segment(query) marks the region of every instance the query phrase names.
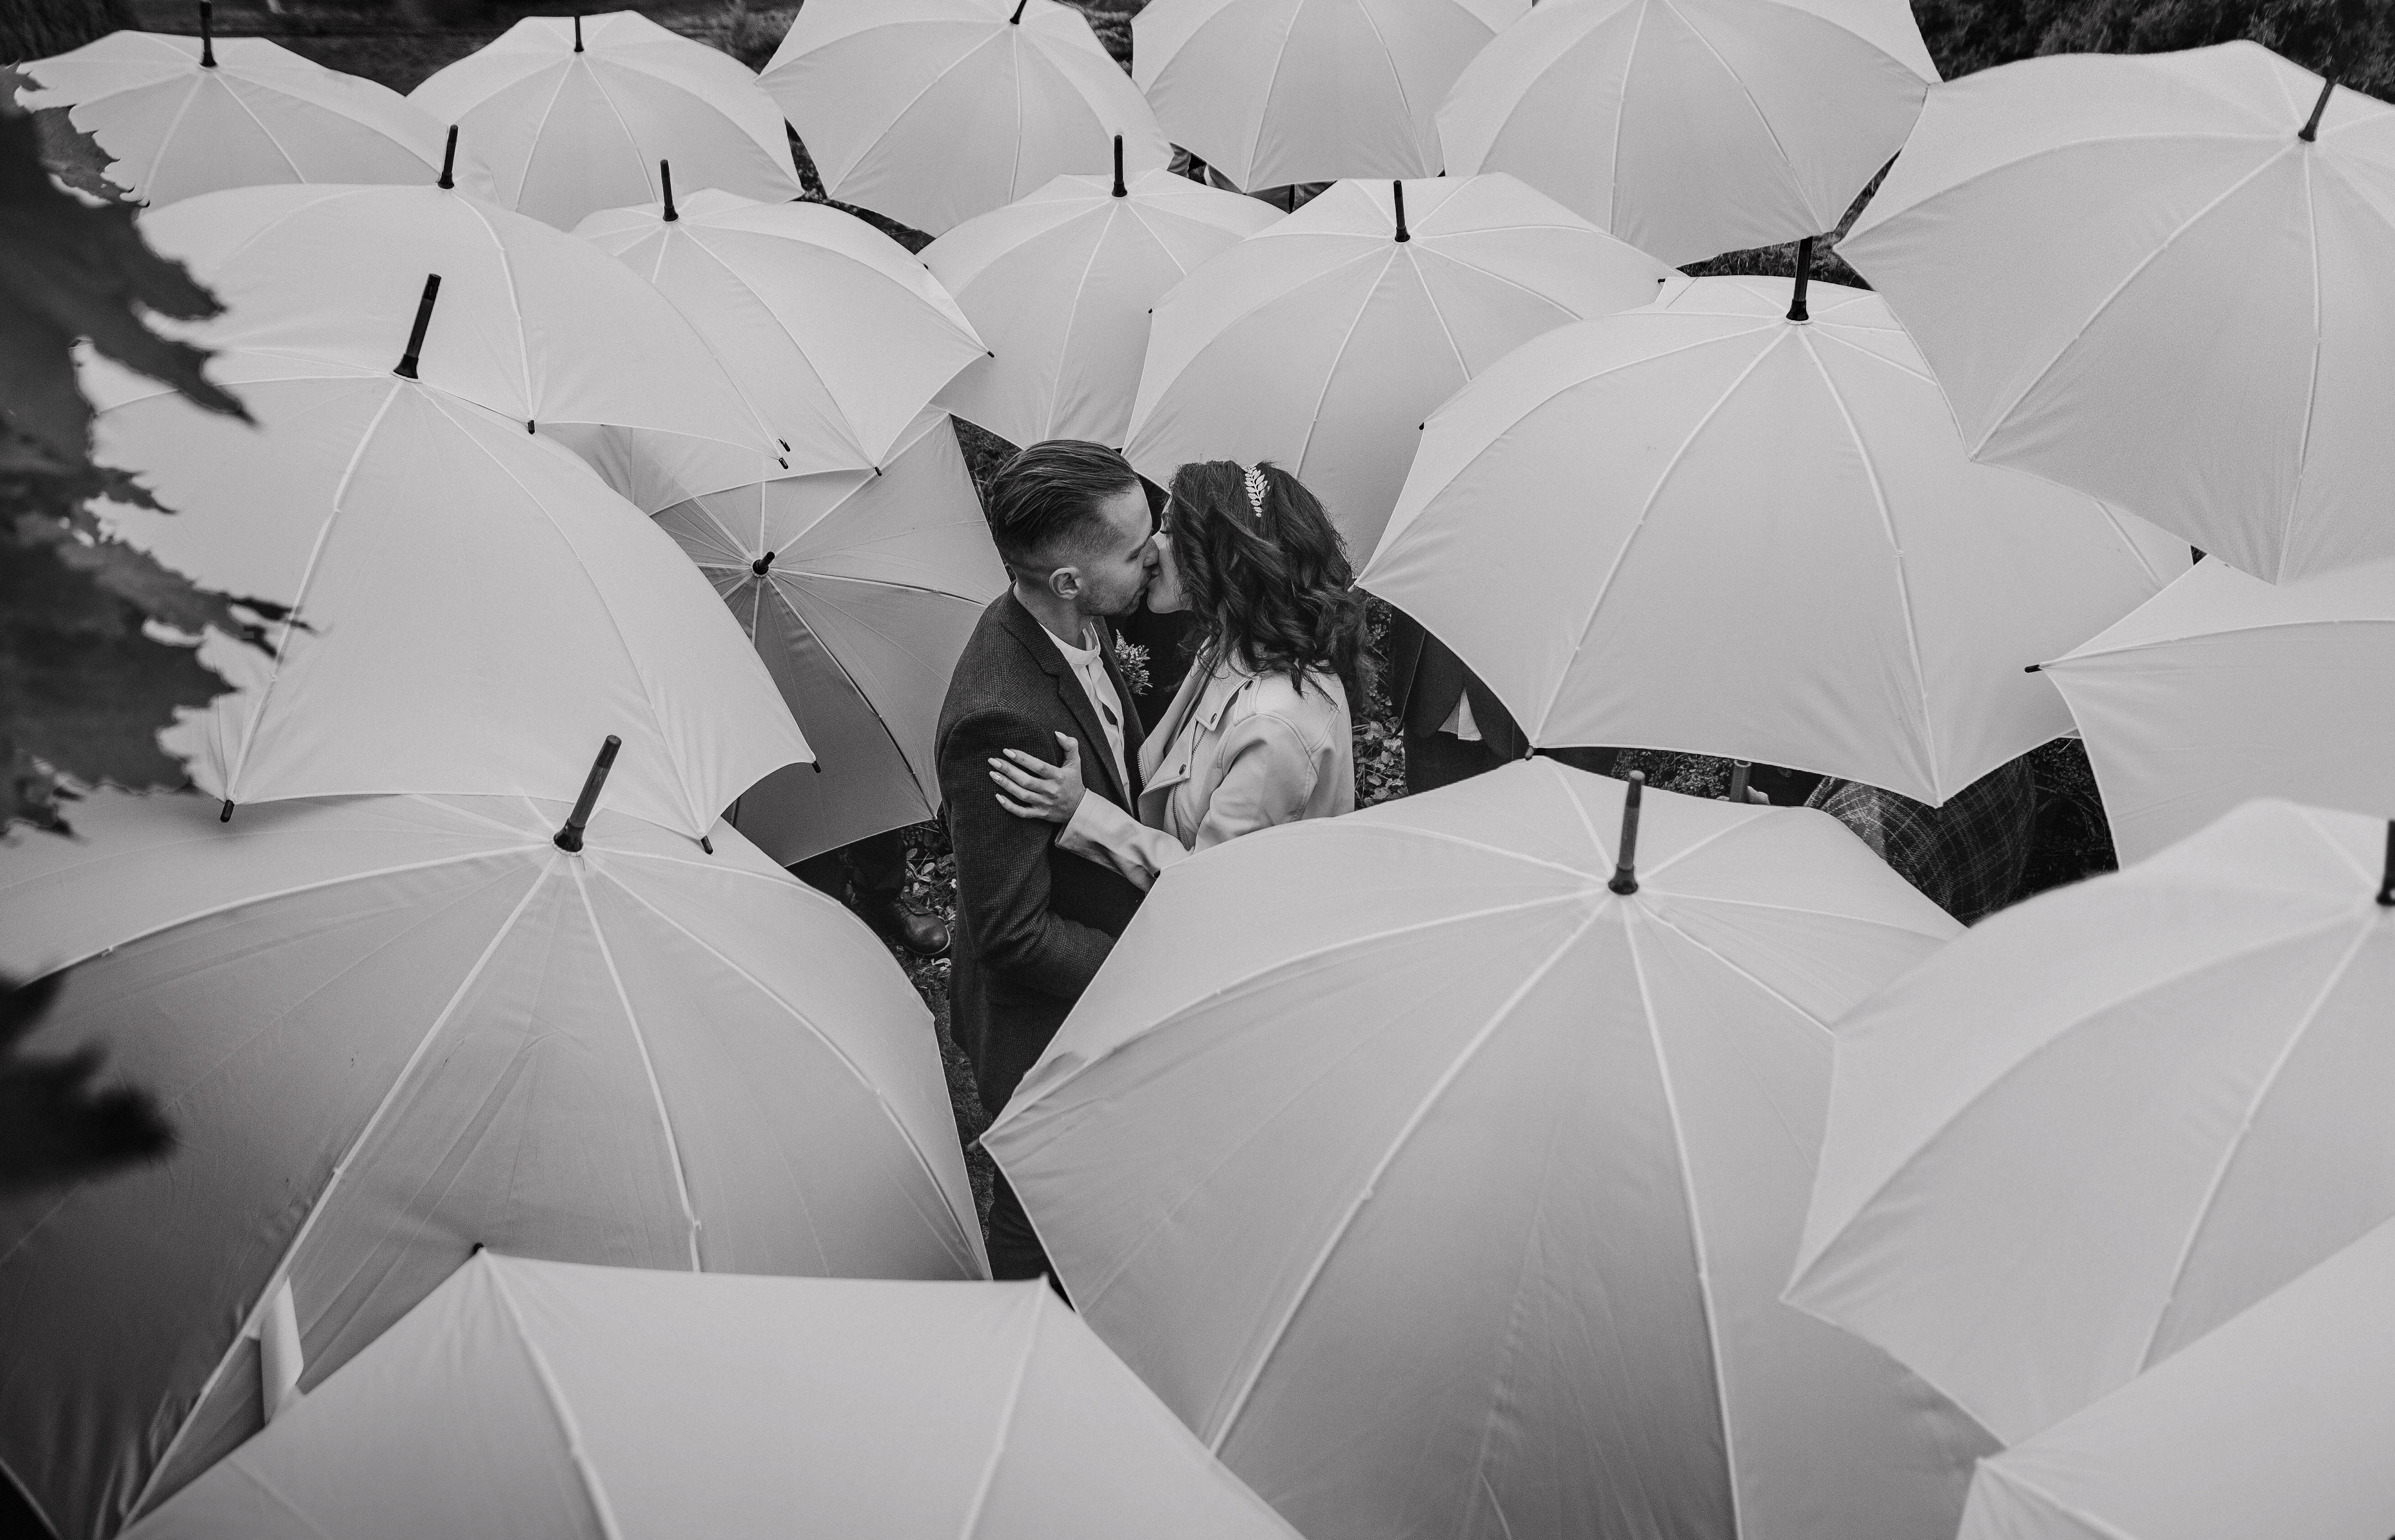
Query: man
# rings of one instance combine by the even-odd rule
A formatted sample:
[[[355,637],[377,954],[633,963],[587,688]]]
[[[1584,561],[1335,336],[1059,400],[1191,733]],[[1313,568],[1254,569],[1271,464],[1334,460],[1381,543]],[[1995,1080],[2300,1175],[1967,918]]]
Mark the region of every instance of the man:
[[[905,849],[901,831],[893,828],[814,856],[788,867],[793,875],[851,908],[889,944],[902,946],[917,958],[934,958],[946,954],[951,942],[946,927],[939,918],[910,907],[902,901],[906,883]]]
[[[1118,452],[1090,442],[1054,440],[1022,450],[992,477],[985,498],[993,537],[1012,584],[983,615],[957,664],[937,730],[936,760],[958,875],[950,1021],[958,1044],[973,1060],[985,1110],[995,1115],[1044,1049],[1138,906],[1142,891],[1108,868],[1055,847],[1053,824],[1013,817],[999,805],[988,761],[1012,748],[1060,764],[1064,740],[1077,741],[1087,792],[1134,810],[1141,723],[1115,664],[1107,619],[1137,608],[1157,568],[1149,506],[1137,475]],[[989,1259],[999,1279],[1040,1277],[1049,1268],[1017,1197],[1000,1177],[989,1218]]]

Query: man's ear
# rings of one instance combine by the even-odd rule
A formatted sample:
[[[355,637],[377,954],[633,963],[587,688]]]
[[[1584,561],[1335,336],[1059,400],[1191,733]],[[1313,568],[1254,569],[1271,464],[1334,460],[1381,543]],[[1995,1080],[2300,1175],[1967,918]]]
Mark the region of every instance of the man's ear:
[[[1064,565],[1052,570],[1045,580],[1052,594],[1058,598],[1069,601],[1077,597],[1083,585],[1077,566]]]

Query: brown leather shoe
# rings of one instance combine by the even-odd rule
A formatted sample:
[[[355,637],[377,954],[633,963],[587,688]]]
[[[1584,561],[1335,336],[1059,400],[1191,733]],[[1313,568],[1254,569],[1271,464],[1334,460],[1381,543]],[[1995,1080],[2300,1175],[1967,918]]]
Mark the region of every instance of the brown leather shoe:
[[[917,956],[928,959],[946,955],[951,946],[947,926],[935,915],[920,913],[894,900],[885,903],[865,903],[857,906],[857,912],[888,943],[899,946]]]

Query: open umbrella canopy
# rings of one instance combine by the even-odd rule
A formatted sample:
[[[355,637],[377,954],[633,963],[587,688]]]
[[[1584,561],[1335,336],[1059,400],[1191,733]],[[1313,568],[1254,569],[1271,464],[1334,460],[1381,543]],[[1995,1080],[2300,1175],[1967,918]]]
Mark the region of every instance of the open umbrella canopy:
[[[205,586],[284,605],[294,612],[263,648],[213,637],[203,655],[237,687],[170,729],[167,746],[189,757],[193,780],[211,795],[240,805],[296,796],[416,791],[570,797],[599,740],[616,733],[630,748],[611,805],[698,840],[748,784],[810,752],[768,677],[708,589],[658,530],[566,450],[391,368],[408,344],[405,310],[382,317],[390,354],[375,368],[276,350],[219,353],[211,372],[245,401],[258,428],[199,409],[170,388],[101,362],[85,369],[99,459],[138,472],[171,513],[108,504],[116,533]]]
[[[650,461],[729,461],[749,480],[783,469],[778,443],[690,322],[652,286],[583,241],[479,200],[430,187],[278,187],[235,190],[145,216],[140,229],[153,248],[186,264],[228,307],[221,317],[177,331],[208,349],[300,354],[388,373],[396,362],[392,317],[410,314],[430,273],[442,276],[441,297],[417,366],[424,382],[525,427],[563,433],[582,449],[595,438],[619,441],[618,458],[636,467]],[[629,496],[641,488],[629,479],[617,484]]]
[[[109,178],[152,208],[226,188],[297,182],[431,184],[444,173],[444,125],[398,94],[377,83],[326,69],[264,38],[200,38],[118,31],[64,55],[26,63],[20,68],[40,89],[20,91],[18,99],[26,109],[66,108],[73,125],[92,136],[112,159]],[[449,172],[457,185],[487,196],[493,185],[470,141]]]
[[[1957,1540],[2243,1540],[2268,1533],[2375,1535],[2395,1507],[2395,1465],[2385,1454],[2395,1437],[2395,1222],[2380,1227],[2183,1352],[2052,1428],[1980,1463]]]
[[[1023,1199],[1081,1316],[1251,1485],[1313,1540],[1400,1534],[1595,1540],[1654,1535],[1933,1535],[1951,1530],[1981,1433],[1878,1351],[1777,1302],[1797,1241],[1830,1086],[1831,1020],[1961,929],[1826,815],[1647,794],[1634,846],[1621,837],[1625,785],[1537,759],[1349,816],[1282,826],[1215,849],[1165,875],[985,1141]]]
[[[575,231],[655,284],[692,323],[776,437],[794,473],[867,469],[880,466],[932,397],[963,366],[986,355],[982,341],[942,283],[899,244],[846,212],[808,203],[764,203],[711,190],[678,201],[595,213]],[[743,476],[736,455],[704,457],[729,461],[734,481],[713,480],[696,465],[681,472],[695,494],[758,480],[752,461]]]
[[[2121,860],[2137,861],[2202,828],[2250,797],[2273,795],[2383,817],[2395,817],[2395,716],[2385,709],[2389,678],[2395,678],[2395,559],[2269,585],[2210,559],[2118,623],[2045,666],[2080,725]]]
[[[1171,151],[1145,99],[1095,38],[1078,9],[1053,0],[814,0],[799,13],[761,79],[806,145],[828,194],[936,235],[1039,189],[1060,174],[1102,172],[1120,135],[1131,171],[1163,168]]]
[[[1503,32],[1462,69],[1436,118],[1447,174],[1509,171],[1618,236],[1674,264],[1832,230],[1872,176],[1901,148],[1938,74],[1907,4],[1893,0],[1547,0]]]
[[[1375,548],[1426,416],[1481,370],[1529,337],[1571,321],[1648,303],[1672,271],[1506,175],[1461,179],[1341,183],[1193,273],[1158,303],[1125,451],[1143,474],[1162,484],[1183,462],[1215,459],[1271,460],[1298,477],[1321,499],[1358,562]]]
[[[1993,915],[1841,1023],[1829,1133],[1790,1300],[1883,1347],[2013,1442],[2123,1386],[2395,1213],[2395,1143],[2383,1112],[2395,1060],[2388,1001],[2395,997],[2395,928],[2388,823],[2271,801],[2248,805],[2163,854]]]
[[[2269,582],[2395,553],[2386,490],[2395,479],[2395,108],[2328,83],[2248,41],[2166,55],[2056,55],[1979,72],[1934,91],[1906,150],[1840,249],[1887,298],[1938,373],[1974,457],[2034,471],[2127,507]]]
[[[1881,300],[1861,291],[1816,283],[1793,320],[1788,280],[1701,278],[1652,308],[1551,332],[1494,366],[1431,417],[1387,536],[1359,581],[1422,622],[1491,686],[1536,744],[1633,744],[1750,759],[1844,777],[1937,805],[2000,765],[2071,730],[2070,716],[2051,683],[2022,670],[2126,613],[2187,565],[2185,546],[2083,494],[1965,458],[1938,384]]]
[[[893,451],[884,472],[853,471],[790,478],[702,497],[664,510],[656,520],[704,573],[749,638],[807,737],[814,763],[785,767],[748,789],[729,817],[754,842],[785,865],[878,832],[930,819],[941,807],[933,740],[950,674],[982,612],[1008,584],[948,417],[927,410]]]
[[[1499,32],[1528,10],[1530,0],[1154,0],[1133,18],[1134,74],[1168,136],[1243,190],[1354,178],[1425,178],[1438,176],[1442,164],[1433,115],[1459,72]]]
[[[970,364],[939,398],[946,408],[1017,445],[1070,437],[1118,447],[1125,440],[1155,305],[1191,270],[1281,217],[1258,201],[1156,169],[1124,178],[1060,177],[1025,199],[960,225],[924,249],[922,258],[988,342],[993,357]]]
[[[317,1391],[132,1533],[141,1540],[318,1540],[328,1533],[366,1540],[503,1533],[519,1540],[678,1540],[698,1529],[717,1540],[774,1540],[798,1533],[900,1540],[1297,1540],[1292,1531],[1224,1469],[1042,1283],[927,1283],[677,1274],[522,1259],[483,1251]]]
[[[499,203],[564,230],[597,210],[657,200],[659,161],[677,165],[688,191],[711,187],[760,199],[787,200],[801,193],[779,112],[746,67],[718,49],[678,35],[636,12],[626,10],[589,16],[524,18],[496,40],[423,80],[408,98],[441,123],[457,123],[490,166]]]
[[[974,1214],[926,1011],[869,931],[721,826],[713,856],[601,800],[576,852],[552,841],[570,815],[563,798],[368,798],[299,801],[248,809],[228,828],[201,798],[100,793],[77,804],[77,839],[19,840],[0,859],[0,967],[18,976],[72,966],[56,1005],[23,1042],[40,1054],[105,1048],[112,1071],[154,1094],[178,1129],[179,1150],[152,1166],[0,1205],[0,1462],[65,1536],[106,1536],[196,1475],[396,1322],[483,1244],[528,1256],[669,1270],[947,1278],[983,1275]]]

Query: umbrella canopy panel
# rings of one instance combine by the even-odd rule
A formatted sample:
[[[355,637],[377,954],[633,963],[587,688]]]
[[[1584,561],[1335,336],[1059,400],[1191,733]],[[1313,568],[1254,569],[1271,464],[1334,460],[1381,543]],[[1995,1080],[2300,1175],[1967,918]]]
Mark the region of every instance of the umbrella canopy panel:
[[[1790,1299],[1885,1348],[2012,1443],[2116,1389],[2395,1214],[2395,1143],[2380,1112],[2395,1067],[2388,1002],[2395,996],[2395,915],[2375,901],[2389,847],[2387,823],[2269,801],[2251,804],[2162,855],[1994,915],[1841,1023],[1830,1129]]]
[[[986,356],[983,341],[940,282],[897,243],[844,211],[801,203],[761,204],[718,191],[681,199],[669,221],[659,204],[592,215],[576,232],[651,282],[670,299],[708,344],[775,435],[790,470],[802,474],[880,467],[932,398],[959,369]],[[752,466],[734,482],[712,481],[702,466],[678,471],[689,496],[759,480]]]
[[[1430,178],[1443,167],[1433,115],[1461,70],[1501,31],[1528,11],[1531,0],[1154,0],[1133,18],[1134,74],[1168,135],[1243,190],[1354,178]]]
[[[2275,796],[2384,817],[2395,817],[2395,715],[2383,708],[2395,669],[2395,559],[2270,585],[2210,559],[2104,632],[2046,666],[2084,736],[2120,859],[2137,861],[2195,832],[2252,796]]]
[[[747,480],[779,471],[779,445],[701,338],[668,300],[618,262],[539,221],[436,188],[284,187],[231,191],[143,217],[142,233],[160,253],[180,260],[227,305],[224,316],[180,331],[207,348],[300,354],[387,373],[399,362],[429,274],[443,279],[416,366],[422,381],[528,427],[551,432],[603,427],[625,441],[621,454],[636,466],[695,455],[734,462]],[[627,479],[617,488],[631,496],[642,484]]]
[[[808,147],[828,194],[936,235],[1026,195],[1059,175],[1105,171],[1120,135],[1130,172],[1162,169],[1171,151],[1146,100],[1096,39],[1079,10],[1053,0],[814,0],[797,16],[761,80]]]
[[[1781,1305],[1829,1093],[1830,1020],[1961,929],[1825,815],[1647,796],[1634,894],[1613,893],[1624,786],[1536,759],[1422,796],[1237,840],[1162,879],[986,1141],[1025,1202],[1080,1314],[1264,1496],[1314,1540],[1422,1533],[1471,1537],[1940,1533],[1959,1511],[1970,1455],[1992,1447],[1968,1422],[1874,1349]]]
[[[169,729],[166,740],[207,793],[242,805],[295,796],[408,791],[572,797],[601,739],[616,733],[628,746],[610,804],[698,840],[748,784],[811,753],[762,667],[670,543],[567,451],[417,381],[277,352],[218,354],[211,372],[246,402],[259,428],[200,410],[169,388],[97,362],[83,375],[97,408],[96,454],[139,473],[172,513],[106,504],[116,533],[206,586],[285,605],[295,612],[263,648],[212,635],[202,655],[236,688]]]
[[[1841,247],[1900,316],[1938,375],[1973,456],[2032,471],[2118,503],[2269,582],[2395,554],[2386,488],[2395,480],[2395,293],[2383,280],[2395,261],[2395,108],[2326,83],[2251,42],[2174,54],[2051,56],[1980,72],[1935,91],[1904,152]],[[2315,138],[2301,136],[2317,108]]]
[[[765,1540],[804,1531],[890,1540],[1297,1540],[1293,1532],[1222,1468],[1041,1283],[951,1283],[705,1276],[532,1261],[482,1252],[292,1412],[130,1533],[140,1540],[241,1535],[261,1540],[397,1540],[501,1531],[521,1540],[660,1540],[690,1534],[695,1515],[716,1540]]]
[[[431,184],[443,174],[445,125],[378,83],[326,69],[262,37],[215,40],[212,64],[204,64],[200,38],[119,31],[61,56],[20,66],[41,89],[20,89],[18,99],[26,109],[67,108],[73,126],[91,135],[112,159],[106,175],[152,208],[227,188],[298,182]],[[482,196],[492,192],[492,180],[471,141],[461,145],[451,174],[457,186]]]
[[[1422,621],[1483,677],[1537,744],[1628,744],[1740,757],[1853,779],[1935,805],[2071,725],[2058,693],[2024,667],[2124,615],[2187,566],[2185,546],[2084,495],[1965,458],[1938,385],[1882,301],[1859,290],[1813,283],[1807,321],[1790,321],[1787,280],[1702,278],[1650,309],[1568,327],[1529,342],[1433,415],[1385,540],[1359,581]]]
[[[2374,1535],[2395,1508],[2395,1464],[2386,1458],[2395,1429],[2395,1223],[2379,1228],[2182,1353],[2071,1418],[1980,1464],[1957,1540],[2239,1540],[2269,1533]]]
[[[1437,114],[1447,174],[1509,171],[1627,242],[1674,264],[1833,230],[1861,189],[1903,144],[1937,72],[1908,7],[1899,0],[1546,0],[1467,64]]]
[[[1571,321],[1649,303],[1674,274],[1508,176],[1404,182],[1402,225],[1391,182],[1343,182],[1196,271],[1158,303],[1125,452],[1145,476],[1164,484],[1181,463],[1225,458],[1278,463],[1321,498],[1358,563],[1375,548],[1428,414],[1517,344]]]
[[[1017,445],[1066,437],[1118,446],[1125,441],[1155,306],[1193,269],[1280,217],[1270,205],[1158,170],[1126,178],[1120,196],[1105,178],[1060,177],[1025,199],[961,225],[925,248],[921,259],[947,288],[990,346],[992,358],[969,364],[939,398],[946,408]]]
[[[658,199],[658,162],[671,161],[688,191],[712,188],[774,202],[801,195],[779,112],[747,68],[725,53],[667,30],[633,10],[586,16],[525,18],[487,46],[431,74],[408,98],[441,123],[455,123],[490,165],[499,203],[563,230],[593,212]]]
[[[483,1244],[536,1257],[674,1270],[959,1278],[984,1274],[973,1205],[925,1010],[868,930],[724,829],[713,857],[602,802],[578,855],[552,844],[567,804],[508,798],[377,798],[296,802],[250,810],[228,829],[200,798],[101,794],[78,804],[78,840],[20,841],[0,868],[0,930],[11,971],[73,965],[56,1006],[26,1041],[43,1054],[105,1048],[113,1072],[155,1095],[179,1130],[179,1150],[152,1167],[0,1206],[0,1459],[64,1534],[106,1536],[253,1433],[275,1393],[258,1338],[285,1286],[308,1391],[395,1322]]]
[[[926,412],[893,453],[885,473],[852,472],[788,479],[694,500],[661,512],[656,520],[700,569],[747,632],[807,737],[814,762],[778,770],[740,796],[730,820],[778,862],[787,864],[880,831],[930,819],[941,807],[933,741],[950,675],[976,622],[1007,584],[950,423],[943,413]]]

